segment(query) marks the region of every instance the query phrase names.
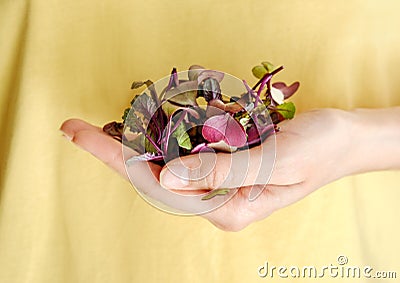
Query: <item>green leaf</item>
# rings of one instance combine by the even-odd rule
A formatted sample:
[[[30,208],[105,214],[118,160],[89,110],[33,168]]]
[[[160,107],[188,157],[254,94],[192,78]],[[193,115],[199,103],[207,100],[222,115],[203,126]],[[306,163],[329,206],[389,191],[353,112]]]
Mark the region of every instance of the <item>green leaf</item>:
[[[193,106],[197,105],[196,101],[197,95],[197,90],[191,90],[193,91],[189,91],[181,93],[180,93],[167,100],[167,101],[178,104],[179,105],[186,106],[190,105]]]
[[[139,88],[144,85],[146,85],[148,90],[150,91],[151,98],[152,98],[156,105],[157,106],[161,105],[160,104],[160,101],[157,95],[157,93],[154,85],[152,81],[151,80],[148,80],[144,81],[134,81],[131,86],[131,89],[135,89]],[[133,104],[134,100],[130,103]]]
[[[148,87],[152,85],[154,83],[150,80],[146,80],[148,81],[134,81],[131,86],[131,89],[135,89],[139,88],[144,85],[146,85]]]
[[[277,106],[276,108],[277,112],[278,112],[286,119],[292,119],[294,116],[296,109],[296,108],[293,102],[286,102],[282,104]]]
[[[218,195],[226,195],[231,190],[227,189],[217,189],[213,190],[208,194],[203,197],[202,200],[208,200]]]
[[[129,108],[125,110],[123,118],[124,120],[124,125],[129,128],[131,132],[135,133],[140,132],[142,132],[143,128],[143,123],[141,119],[132,111],[130,113],[129,109],[130,110]]]
[[[133,102],[132,105],[133,106],[135,111],[140,112],[149,122],[156,111],[157,107],[155,101],[149,96],[145,93],[135,97]]]
[[[124,124],[125,122],[130,110],[130,108],[126,108],[124,111],[124,113],[122,117]]]
[[[172,103],[179,104],[177,105],[184,106],[196,106],[197,104],[196,100],[197,96],[197,90],[198,88],[197,81],[187,81],[189,82],[184,82],[179,85],[179,86],[172,88],[165,93],[165,95],[164,99]]]
[[[168,117],[169,117],[180,107],[175,105],[174,105],[170,103],[167,101],[163,102],[163,103],[161,107],[164,112],[167,116]]]
[[[255,77],[259,79],[263,78],[264,75],[268,72],[266,68],[263,66],[260,65],[253,67],[252,72]]]
[[[274,71],[275,67],[273,64],[267,61],[265,61],[261,63],[263,67],[267,70],[268,73],[272,73],[270,72]]]
[[[192,145],[188,133],[186,132],[186,128],[183,122],[181,122],[179,126],[177,128],[172,134],[172,136],[176,138],[179,146],[185,149],[190,150],[192,149]]]
[[[157,153],[157,151],[155,147],[153,145],[149,140],[147,137],[145,140],[145,152],[156,153]],[[152,140],[156,140],[155,135],[148,127],[147,132],[147,134]]]

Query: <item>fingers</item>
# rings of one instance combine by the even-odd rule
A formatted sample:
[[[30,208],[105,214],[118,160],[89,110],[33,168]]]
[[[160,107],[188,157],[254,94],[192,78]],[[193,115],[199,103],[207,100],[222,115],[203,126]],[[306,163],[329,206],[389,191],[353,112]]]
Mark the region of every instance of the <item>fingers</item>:
[[[60,129],[65,135],[69,139],[75,144],[81,148],[87,151],[99,159],[126,178],[127,176],[124,164],[122,147],[121,143],[104,133],[101,128],[92,125],[84,121],[77,119],[70,119],[63,123]]]
[[[183,190],[214,189],[219,188],[235,188],[257,184],[267,184],[274,162],[274,151],[269,152],[261,147],[256,147],[252,149],[236,152],[233,154],[215,153],[202,153],[195,155],[191,155],[175,159],[169,162],[162,170],[160,176],[160,181],[162,186],[168,189]]]
[[[230,201],[217,209],[202,215],[205,218],[217,227],[226,231],[238,231],[243,229],[253,222],[259,221],[267,217],[275,211],[291,204],[306,196],[309,193],[306,184],[300,184],[278,186],[272,185],[262,186],[264,191],[253,201],[248,201],[247,196],[251,193],[252,187],[244,187],[240,188]]]
[[[89,130],[95,132],[101,133],[103,132],[101,128],[90,124],[82,120],[78,119],[68,119],[70,120],[66,120],[61,126],[60,129],[64,134],[67,138],[71,140],[77,132],[85,130]]]
[[[159,175],[161,170],[161,166],[148,162],[141,161],[130,164],[125,170],[124,157],[129,158],[129,155],[138,154],[124,146],[102,131],[102,129],[77,119],[72,119],[63,123],[61,129],[70,140],[81,148],[89,152],[128,179],[128,177],[144,198],[152,203],[155,202],[157,207],[164,210],[179,213],[199,213],[210,210],[208,202],[199,203],[197,196],[188,197],[176,194],[163,188],[159,184]]]

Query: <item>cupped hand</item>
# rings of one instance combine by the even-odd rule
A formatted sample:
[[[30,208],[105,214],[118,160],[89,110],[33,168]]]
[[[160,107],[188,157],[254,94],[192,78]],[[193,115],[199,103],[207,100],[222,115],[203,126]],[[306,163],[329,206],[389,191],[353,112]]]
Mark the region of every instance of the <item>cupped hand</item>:
[[[286,206],[304,197],[316,189],[347,174],[342,165],[345,160],[350,144],[345,119],[346,112],[334,109],[321,109],[300,114],[294,119],[279,124],[280,130],[276,136],[276,160],[271,176],[268,168],[260,167],[264,153],[261,149],[274,141],[267,139],[262,146],[255,147],[249,150],[248,174],[238,182],[237,178],[231,174],[232,170],[241,170],[238,164],[232,163],[229,154],[217,154],[214,167],[205,179],[197,181],[182,182],[175,174],[169,174],[169,168],[176,168],[183,165],[188,169],[197,167],[199,159],[197,155],[186,156],[176,160],[172,160],[163,168],[157,165],[149,163],[152,174],[141,172],[141,176],[150,193],[152,187],[158,187],[160,182],[163,187],[171,190],[190,191],[197,190],[201,191],[218,188],[223,184],[224,188],[234,188],[238,190],[227,203],[212,211],[202,215],[219,228],[229,231],[238,231],[256,221],[263,219],[276,210]],[[124,163],[124,157],[120,143],[104,133],[102,129],[77,119],[71,119],[64,122],[61,129],[66,137],[81,148],[89,152],[126,178],[128,178]],[[261,192],[256,199],[249,201],[249,192],[254,188]],[[267,178],[259,178],[265,169]]]
[[[226,154],[217,154],[216,160],[213,171],[204,180],[192,181],[185,185],[175,175],[170,173],[168,168],[172,167],[178,171],[183,171],[175,167],[184,165],[189,173],[188,179],[191,180],[190,172],[197,176],[198,156],[192,155],[183,157],[179,160],[173,160],[161,170],[160,181],[163,186],[169,189],[179,189],[192,190],[201,189],[228,188],[240,188],[229,202],[217,209],[203,215],[215,225],[223,230],[234,231],[240,230],[252,223],[265,218],[275,211],[292,203],[304,197],[313,191],[326,184],[346,175],[347,171],[344,166],[350,145],[350,141],[346,119],[349,113],[341,110],[333,109],[321,109],[299,114],[295,119],[286,121],[280,124],[280,130],[276,135],[276,158],[273,170],[269,180],[269,167],[263,168],[258,166],[261,162],[267,151],[262,151],[262,147],[267,148],[273,148],[273,139],[268,139],[260,146],[250,149],[250,158],[248,164],[248,171],[245,178],[238,174],[231,176],[231,172],[240,172],[240,168],[247,170],[239,162],[231,163],[231,157]],[[249,201],[249,195],[253,188],[261,192],[255,200]],[[260,181],[259,175],[267,175],[267,182]]]

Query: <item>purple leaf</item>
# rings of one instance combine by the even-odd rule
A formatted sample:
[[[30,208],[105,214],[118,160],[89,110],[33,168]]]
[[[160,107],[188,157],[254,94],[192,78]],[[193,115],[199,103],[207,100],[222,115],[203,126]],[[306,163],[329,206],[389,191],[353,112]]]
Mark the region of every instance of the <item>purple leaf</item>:
[[[245,131],[242,125],[238,122],[230,115],[228,113],[226,114],[213,116],[206,120],[203,126],[202,131],[203,136],[207,141],[212,142],[218,142],[222,140],[230,146],[240,147],[246,144],[246,140],[247,140]]]
[[[299,82],[295,82],[289,86],[288,86],[283,82],[276,82],[272,84],[272,88],[273,87],[280,90],[284,95],[284,99],[287,99],[293,95],[298,89],[300,85],[300,83]]]
[[[247,136],[248,134],[247,144],[248,146],[252,146],[258,144],[262,142],[269,136],[273,133],[275,128],[274,124],[270,124],[262,127],[258,127],[255,125],[247,129]]]
[[[103,126],[103,131],[116,139],[120,141],[121,141],[123,133],[124,128],[124,124],[123,123],[119,123],[114,121],[115,122],[111,122]]]
[[[190,107],[186,108],[185,107],[186,112],[192,116],[196,119],[200,119],[200,114],[199,114],[197,109],[193,108],[188,108]]]
[[[199,84],[204,80],[208,78],[212,78],[218,80],[216,81],[221,82],[222,81],[224,77],[224,73],[218,71],[212,70],[204,70],[199,73],[197,80],[198,84]]]
[[[260,137],[259,132],[256,126],[254,125],[253,125],[249,128],[248,128],[247,132],[248,138],[248,142],[250,142],[259,138]]]
[[[205,139],[210,142],[218,142],[224,139],[225,137],[225,133],[227,125],[227,119],[225,118],[227,114],[223,114],[221,115],[217,115],[213,116],[206,120],[203,126],[202,130],[202,134]]]
[[[225,103],[218,99],[214,99],[210,101],[209,100],[206,110],[206,115],[207,117],[211,117],[217,115],[222,115],[226,113],[224,109],[225,107]]]
[[[189,80],[197,80],[198,76],[199,75],[201,71],[205,70],[205,68],[199,65],[193,65],[189,67],[188,76]]]
[[[150,97],[145,93],[143,93],[135,98],[132,107],[133,105],[134,110],[141,113],[146,119],[150,121],[157,109],[156,104],[152,98]]]
[[[158,97],[157,94],[156,90],[152,81],[150,80],[146,80],[148,81],[134,81],[131,86],[131,89],[136,89],[144,85],[146,85],[150,92],[152,98],[156,104],[157,108],[160,104],[160,102]]]

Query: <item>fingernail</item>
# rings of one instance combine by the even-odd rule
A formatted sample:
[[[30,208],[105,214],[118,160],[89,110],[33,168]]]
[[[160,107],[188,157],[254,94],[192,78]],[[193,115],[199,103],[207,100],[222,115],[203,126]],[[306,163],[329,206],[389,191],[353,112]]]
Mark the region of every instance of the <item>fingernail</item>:
[[[62,136],[68,140],[69,141],[73,140],[72,139],[72,137],[71,137],[61,130],[60,130],[62,134]]]
[[[161,184],[170,189],[183,188],[189,185],[189,173],[187,168],[183,166],[175,166],[171,165],[166,169],[164,171],[160,178]]]

